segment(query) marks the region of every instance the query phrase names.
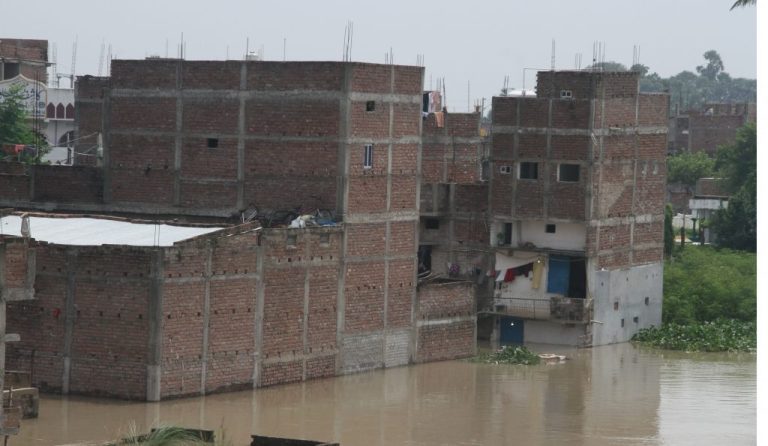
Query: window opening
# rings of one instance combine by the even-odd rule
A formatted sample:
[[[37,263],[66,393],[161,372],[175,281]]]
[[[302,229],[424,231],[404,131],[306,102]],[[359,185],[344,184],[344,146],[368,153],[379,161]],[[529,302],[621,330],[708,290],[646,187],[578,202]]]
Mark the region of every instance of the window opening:
[[[373,144],[367,144],[364,148],[364,158],[363,167],[366,169],[371,169],[373,164]]]
[[[500,165],[499,172],[502,174],[511,174],[512,170],[512,167],[508,165],[502,165],[501,167]]]
[[[562,90],[561,89],[560,94],[561,99],[571,99],[573,95],[572,94],[572,90]]]
[[[439,229],[439,219],[433,218],[428,218],[430,219],[426,219],[425,224],[426,229]]]
[[[366,111],[369,112],[375,111],[376,105],[375,101],[367,101],[366,104]]]
[[[218,148],[219,141],[218,138],[208,138],[207,141],[207,147],[210,148]]]
[[[558,181],[563,182],[578,182],[580,179],[580,166],[577,164],[560,164],[558,171]]]
[[[513,224],[511,223],[505,223],[504,226],[504,245],[511,245],[512,241],[512,234]]]
[[[521,162],[519,165],[519,170],[518,175],[519,179],[527,179],[534,180],[538,179],[538,162]]]
[[[552,233],[552,234],[556,233],[556,225],[554,224],[546,224],[545,228],[545,232],[548,233]]]

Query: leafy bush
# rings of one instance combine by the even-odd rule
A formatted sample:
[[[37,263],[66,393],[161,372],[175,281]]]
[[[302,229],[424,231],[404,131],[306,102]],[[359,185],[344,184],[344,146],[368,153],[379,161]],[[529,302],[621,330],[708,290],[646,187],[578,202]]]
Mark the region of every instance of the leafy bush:
[[[721,318],[752,322],[756,321],[756,254],[709,247],[689,245],[666,262],[664,274],[664,292],[663,319],[664,323],[686,324],[711,321]]]
[[[694,153],[682,153],[675,156],[671,156],[667,158],[667,179],[669,183],[679,182],[691,186],[695,186],[698,179],[713,176],[715,169],[715,160],[703,152],[696,152]]]
[[[757,346],[756,327],[755,322],[748,322],[724,319],[720,319],[713,322],[695,323],[684,325],[673,323],[666,324],[660,328],[654,327],[640,330],[631,340],[659,348],[674,350],[697,351],[713,352],[718,351],[755,351]]]
[[[471,359],[474,362],[478,362],[496,364],[511,364],[534,365],[539,363],[540,359],[537,354],[532,352],[523,346],[504,346],[500,349],[491,353],[483,353]]]

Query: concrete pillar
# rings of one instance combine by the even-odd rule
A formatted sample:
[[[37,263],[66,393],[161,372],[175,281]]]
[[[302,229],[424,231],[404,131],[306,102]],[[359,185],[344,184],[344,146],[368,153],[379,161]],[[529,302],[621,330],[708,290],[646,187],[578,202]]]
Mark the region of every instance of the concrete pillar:
[[[160,401],[161,393],[162,335],[162,310],[164,266],[163,262],[164,252],[161,248],[152,253],[152,257],[150,265],[149,296],[148,308],[149,336],[146,387],[146,401]]]
[[[207,368],[209,345],[210,308],[211,290],[212,262],[212,253],[213,249],[209,241],[206,251],[206,259],[204,276],[205,280],[204,291],[203,314],[203,329],[202,338],[201,361],[201,373],[200,394],[205,395],[206,390]]]
[[[63,360],[62,389],[62,394],[66,394],[70,393],[71,362],[73,331],[76,317],[75,300],[76,272],[78,251],[73,248],[66,251],[67,260],[66,265],[65,311],[64,309],[65,325]]]

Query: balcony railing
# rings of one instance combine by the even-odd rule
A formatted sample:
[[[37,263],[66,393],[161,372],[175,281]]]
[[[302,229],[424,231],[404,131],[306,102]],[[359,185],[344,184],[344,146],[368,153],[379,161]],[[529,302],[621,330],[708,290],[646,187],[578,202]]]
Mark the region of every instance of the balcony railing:
[[[494,308],[491,312],[496,314],[500,314],[534,320],[550,320],[575,323],[584,322],[587,312],[585,306],[585,299],[554,296],[546,299],[500,297],[494,297]]]

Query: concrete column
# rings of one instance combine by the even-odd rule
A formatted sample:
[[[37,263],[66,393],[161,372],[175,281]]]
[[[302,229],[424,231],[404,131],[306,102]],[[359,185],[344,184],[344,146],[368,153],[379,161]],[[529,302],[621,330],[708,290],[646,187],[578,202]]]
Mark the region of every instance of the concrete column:
[[[107,130],[111,128],[111,89],[107,88],[103,89],[102,116],[102,124],[101,128],[103,133],[101,139],[103,151],[102,167],[103,177],[103,199],[104,203],[112,203],[111,168],[111,157],[110,153],[111,139],[111,132]]]
[[[204,277],[205,282],[204,289],[203,316],[203,329],[202,338],[201,361],[201,373],[200,394],[205,395],[206,391],[207,365],[208,360],[209,338],[210,314],[211,285],[212,267],[212,247],[209,241],[206,251],[206,259]]]
[[[310,268],[309,263],[306,263],[304,267],[304,289],[303,306],[302,329],[302,358],[302,380],[306,382],[307,376],[307,355],[309,354],[308,347],[308,330],[310,287]],[[305,241],[305,259],[310,259],[311,253],[310,245],[309,241]],[[309,237],[309,234],[302,234],[306,237]]]
[[[62,393],[67,395],[70,391],[71,363],[73,333],[76,315],[75,302],[76,272],[78,251],[72,248],[66,251],[66,271],[65,308],[64,312],[65,324],[63,359]]]
[[[264,250],[260,245],[257,249],[257,264],[256,266],[257,278],[254,315],[254,352],[253,350],[254,359],[252,379],[254,389],[259,386],[263,332],[264,291]]]
[[[152,253],[152,257],[150,265],[149,296],[148,309],[149,335],[146,397],[147,401],[160,401],[161,395],[162,341],[163,341],[162,330],[163,311],[162,310],[164,266],[163,262],[164,252],[161,248]]]
[[[244,202],[244,165],[245,161],[244,157],[245,151],[245,125],[246,101],[244,93],[247,86],[247,62],[241,63],[240,81],[240,85],[238,121],[237,163],[237,200],[236,205],[238,209],[243,209],[247,206]]]
[[[180,60],[177,66],[176,84],[176,107],[175,126],[174,149],[174,165],[173,169],[174,177],[174,189],[173,202],[174,206],[179,206],[181,202],[181,175],[182,153],[183,117],[183,100],[182,77],[182,61]]]

